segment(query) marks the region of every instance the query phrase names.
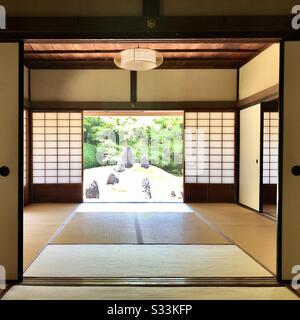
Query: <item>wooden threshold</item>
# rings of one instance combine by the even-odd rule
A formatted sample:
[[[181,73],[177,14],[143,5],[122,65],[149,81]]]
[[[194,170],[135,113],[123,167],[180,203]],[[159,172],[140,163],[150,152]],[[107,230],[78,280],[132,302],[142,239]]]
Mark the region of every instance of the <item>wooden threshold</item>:
[[[59,277],[55,278],[37,277],[25,277],[21,285],[30,286],[107,286],[183,286],[188,286],[229,287],[266,287],[283,286],[278,283],[275,277],[196,277],[176,278],[172,277],[168,278],[154,277],[149,278],[147,277],[134,277],[93,278],[63,278]]]

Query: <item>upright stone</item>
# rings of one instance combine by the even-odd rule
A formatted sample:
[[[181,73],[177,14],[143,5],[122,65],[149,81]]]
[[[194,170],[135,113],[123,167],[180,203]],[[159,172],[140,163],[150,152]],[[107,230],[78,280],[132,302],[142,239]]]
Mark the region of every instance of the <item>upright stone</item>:
[[[124,162],[125,166],[125,168],[131,168],[134,164],[134,157],[131,149],[128,145],[124,150],[123,153],[122,158]]]
[[[141,159],[141,167],[147,169],[150,167],[150,163],[147,155],[145,154],[144,154]]]
[[[122,172],[125,171],[125,163],[123,159],[123,157],[119,158],[119,159],[116,166],[115,166],[114,170],[118,172]]]
[[[142,192],[146,194],[145,195],[146,199],[150,199],[152,198],[151,189],[150,182],[148,178],[143,178],[142,183]]]

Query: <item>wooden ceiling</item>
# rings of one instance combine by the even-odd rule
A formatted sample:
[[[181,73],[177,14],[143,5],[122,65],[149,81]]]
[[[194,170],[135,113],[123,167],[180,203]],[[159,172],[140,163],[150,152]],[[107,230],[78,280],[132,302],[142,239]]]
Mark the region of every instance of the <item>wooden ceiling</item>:
[[[48,42],[46,41],[26,41],[25,46],[25,64],[31,68],[46,69],[90,68],[109,69],[117,68],[114,64],[113,59],[116,53],[125,49],[134,48],[148,48],[155,49],[161,52],[164,57],[164,61],[160,68],[165,69],[192,68],[239,68],[265,49],[273,43],[267,40],[263,41],[248,40],[240,41],[227,39],[218,41],[198,41],[172,42],[164,41],[134,42],[126,41],[122,42],[110,41],[105,42],[89,41],[74,41],[70,42],[65,40]]]

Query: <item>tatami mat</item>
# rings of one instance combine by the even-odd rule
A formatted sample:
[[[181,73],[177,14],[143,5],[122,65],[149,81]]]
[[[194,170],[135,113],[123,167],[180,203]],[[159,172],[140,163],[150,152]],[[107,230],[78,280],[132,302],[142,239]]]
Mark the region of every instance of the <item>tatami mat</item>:
[[[53,240],[53,243],[68,244],[102,244],[110,243],[114,244],[129,243],[137,244],[137,238],[134,218],[134,214],[126,213],[95,213],[92,212],[88,213],[77,213],[72,219],[64,228],[60,234]]]
[[[137,213],[142,212],[194,212],[187,204],[181,203],[84,203],[80,204],[76,211],[79,212],[133,212]]]
[[[180,244],[229,244],[229,241],[227,240],[220,234],[215,231],[192,213],[143,213],[137,215],[140,227],[142,238],[144,243],[153,243],[157,244],[161,243]]]
[[[34,262],[30,266],[25,273],[25,277],[212,277],[216,276],[223,277],[251,277],[270,276],[272,275],[241,250],[237,247],[233,245],[48,245]]]
[[[48,242],[55,233],[65,222],[70,215],[77,209],[78,205],[76,204],[32,204],[25,207],[24,212],[24,270],[26,269],[39,253]]]
[[[276,270],[276,222],[262,215],[243,207],[233,204],[228,204],[222,203],[220,204],[190,204],[191,208],[192,208],[201,215],[200,216],[210,223],[236,243],[244,250],[265,266],[275,274]]]
[[[298,300],[298,297],[285,287],[81,287],[63,287],[51,286],[47,287],[43,286],[13,286],[3,298],[3,300],[142,300],[231,300]]]
[[[124,244],[128,243],[151,244],[228,244],[230,243],[220,234],[215,231],[204,222],[192,213],[138,213],[134,214],[124,213],[97,213],[92,212],[88,213],[76,213],[69,223],[64,227],[59,235],[51,243],[58,244]]]

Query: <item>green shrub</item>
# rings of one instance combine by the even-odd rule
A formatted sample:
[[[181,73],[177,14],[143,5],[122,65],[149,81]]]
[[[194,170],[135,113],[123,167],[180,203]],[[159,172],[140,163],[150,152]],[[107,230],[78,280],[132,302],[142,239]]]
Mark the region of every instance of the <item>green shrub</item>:
[[[97,150],[96,146],[88,143],[84,143],[84,169],[92,168],[100,166],[97,160],[96,153],[97,155]]]

